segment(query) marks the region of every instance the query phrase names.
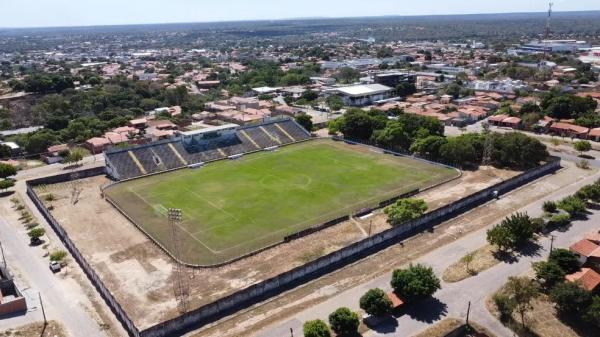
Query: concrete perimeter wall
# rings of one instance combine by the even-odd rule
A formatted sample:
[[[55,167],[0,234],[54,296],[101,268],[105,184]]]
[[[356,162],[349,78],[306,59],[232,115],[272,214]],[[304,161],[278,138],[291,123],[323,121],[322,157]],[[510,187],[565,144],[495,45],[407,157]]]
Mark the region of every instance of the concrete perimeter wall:
[[[160,323],[143,331],[139,331],[109,292],[95,272],[79,252],[66,233],[45,207],[33,190],[32,186],[73,180],[73,173],[35,180],[27,182],[27,193],[64,243],[125,328],[132,336],[155,337],[177,336],[193,330],[254,304],[326,274],[399,242],[415,234],[429,229],[442,222],[472,209],[493,199],[495,191],[502,195],[531,181],[560,169],[560,159],[552,157],[549,162],[533,169],[428,213],[417,219],[382,232],[274,277],[255,284],[223,298],[189,312],[177,318]],[[74,174],[77,179],[105,173],[95,169]]]

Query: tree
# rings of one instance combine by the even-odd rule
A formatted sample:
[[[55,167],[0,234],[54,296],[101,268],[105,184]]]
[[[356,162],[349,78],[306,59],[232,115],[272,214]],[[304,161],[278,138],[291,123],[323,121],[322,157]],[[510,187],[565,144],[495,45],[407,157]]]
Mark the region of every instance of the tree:
[[[533,268],[536,274],[536,279],[547,289],[551,289],[554,285],[564,281],[565,273],[560,267],[557,263],[550,261],[544,261],[542,262],[533,263]]]
[[[9,177],[13,176],[17,174],[17,170],[15,166],[8,164],[6,164],[0,163],[0,177],[1,179],[5,179]]]
[[[600,296],[594,296],[591,303],[587,308],[583,316],[583,319],[589,323],[593,324],[598,327],[600,327]]]
[[[415,219],[419,217],[427,211],[428,207],[424,200],[408,198],[409,199],[400,199],[394,204],[388,207],[384,211],[388,218],[388,222],[394,226],[399,225],[407,221]]]
[[[331,335],[330,331],[326,323],[321,320],[312,320],[304,323],[303,328],[303,333],[305,337],[330,337]]]
[[[563,210],[573,217],[583,214],[587,210],[587,206],[585,202],[575,196],[569,196],[559,201],[557,205],[559,209]]]
[[[600,200],[600,184],[591,184],[589,185],[583,186],[581,189],[576,192],[575,196],[580,199],[584,201],[588,201],[599,202]]]
[[[6,179],[2,180],[0,180],[0,190],[4,191],[14,186],[15,184],[14,180]]]
[[[583,313],[586,308],[592,303],[592,295],[578,284],[570,282],[565,282],[556,285],[550,292],[550,297],[552,301],[556,303],[557,308],[560,313],[569,315],[578,316]]]
[[[410,151],[423,157],[428,158],[435,160],[440,159],[440,151],[442,146],[447,143],[446,137],[440,136],[429,136],[427,137],[418,139],[410,146]]]
[[[2,144],[0,144],[0,158],[7,158],[11,157],[12,153],[12,151],[10,147],[6,145]],[[1,113],[1,108],[0,111]]]
[[[414,83],[404,82],[400,82],[396,87],[396,91],[398,95],[403,97],[408,96],[417,92],[417,89]]]
[[[45,229],[40,227],[37,227],[32,229],[27,233],[30,238],[33,238],[38,239],[44,235],[45,233]]]
[[[361,109],[349,109],[342,117],[337,120],[339,126],[339,130],[347,139],[366,140],[370,139],[373,133],[375,124],[371,116],[366,112]]]
[[[470,264],[474,261],[476,253],[474,252],[470,252],[461,258],[461,262],[465,264],[466,265],[466,269],[468,273],[471,273]]]
[[[367,291],[360,299],[360,308],[364,310],[368,314],[374,316],[382,316],[386,315],[390,313],[392,309],[392,302],[384,291],[378,288]]]
[[[338,309],[329,315],[329,323],[333,331],[339,336],[352,336],[357,333],[360,322],[357,314],[349,309],[344,307]]]
[[[343,108],[343,102],[341,98],[339,96],[335,95],[330,95],[326,100],[326,102],[329,107],[332,111],[337,111]]]
[[[302,126],[305,129],[310,132],[313,128],[312,116],[309,115],[304,113],[301,113],[295,117],[296,122]]]
[[[525,313],[533,308],[531,302],[540,295],[539,287],[535,281],[526,277],[510,277],[505,287],[506,293],[514,302],[516,311],[520,314],[523,327],[525,329]]]
[[[495,226],[487,232],[487,241],[491,244],[498,246],[501,250],[516,249],[532,239],[536,229],[535,226],[528,215],[523,213],[517,213],[506,218],[499,224]]]
[[[407,301],[411,301],[429,297],[434,294],[437,290],[441,289],[440,281],[434,273],[432,268],[419,264],[415,265],[411,265],[406,269],[395,270],[392,276],[391,285],[397,295]]]
[[[578,141],[574,143],[574,149],[580,153],[580,157],[585,152],[587,152],[591,150],[592,148],[591,142],[583,140],[582,141]]]
[[[556,249],[553,249],[549,257],[549,261],[555,263],[567,274],[571,274],[578,271],[580,269],[579,262],[577,255],[569,250],[560,248]]]
[[[516,305],[515,305],[514,301],[511,297],[504,293],[500,292],[494,294],[493,299],[496,306],[500,314],[500,321],[504,322],[508,321],[511,317]]]

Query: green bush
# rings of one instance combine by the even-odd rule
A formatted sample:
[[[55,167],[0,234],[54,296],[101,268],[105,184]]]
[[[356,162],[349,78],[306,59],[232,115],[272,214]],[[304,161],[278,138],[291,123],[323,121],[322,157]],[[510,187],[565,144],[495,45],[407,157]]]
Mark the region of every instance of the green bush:
[[[500,293],[496,293],[493,297],[494,302],[500,314],[501,321],[505,322],[509,320],[514,310],[516,305],[513,299],[507,295]]]
[[[544,201],[543,207],[542,207],[545,212],[551,213],[555,213],[557,210],[557,206],[555,202],[553,201],[546,201],[545,203]]]
[[[338,336],[353,336],[357,333],[360,322],[357,314],[349,309],[344,307],[338,309],[329,315],[329,322],[332,329]]]
[[[548,221],[548,225],[560,227],[564,227],[570,224],[571,220],[571,216],[569,214],[563,213],[561,214],[557,214],[551,217],[552,218]]]
[[[360,308],[364,310],[368,314],[374,316],[382,316],[386,315],[390,313],[392,309],[392,302],[384,291],[378,288],[367,291],[360,299]]]
[[[330,337],[331,335],[330,331],[326,323],[321,320],[311,320],[313,321],[308,321],[304,323],[303,327],[303,331],[304,337]]]
[[[64,260],[67,255],[67,252],[62,250],[60,250],[52,253],[51,253],[49,257],[51,261],[53,261],[60,262]]]

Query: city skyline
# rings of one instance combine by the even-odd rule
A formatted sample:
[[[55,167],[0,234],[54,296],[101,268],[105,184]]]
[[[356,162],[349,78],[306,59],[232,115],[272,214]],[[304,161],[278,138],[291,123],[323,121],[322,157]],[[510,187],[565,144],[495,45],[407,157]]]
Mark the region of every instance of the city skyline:
[[[3,0],[1,6],[9,15],[4,17],[0,27],[7,28],[82,26],[146,24],[193,22],[208,22],[258,20],[276,20],[313,17],[336,18],[351,17],[440,15],[539,12],[546,11],[548,1],[536,0],[528,0],[524,1],[510,0],[492,3],[463,0],[451,1],[433,0],[422,3],[405,4],[389,0],[372,0],[366,8],[363,2],[356,0],[335,0],[324,3],[316,0],[307,0],[301,3],[291,3],[284,6],[273,0],[261,0],[250,3],[240,0],[230,0],[223,3],[203,3],[191,0],[173,0],[166,5],[158,0],[135,0],[124,2],[113,0],[106,0],[100,6],[87,0],[74,2],[67,0],[58,0],[50,2],[39,0]],[[592,0],[564,1],[555,1],[555,11],[573,11],[600,10],[600,2]]]

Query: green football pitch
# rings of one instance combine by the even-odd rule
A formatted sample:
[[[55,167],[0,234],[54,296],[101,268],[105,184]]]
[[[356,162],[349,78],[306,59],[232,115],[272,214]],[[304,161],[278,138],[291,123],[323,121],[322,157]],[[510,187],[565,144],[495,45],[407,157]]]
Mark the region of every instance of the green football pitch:
[[[281,241],[288,235],[356,211],[415,189],[432,185],[459,175],[456,170],[408,158],[388,155],[368,147],[329,140],[314,140],[280,148],[273,152],[261,152],[247,155],[237,160],[227,160],[210,163],[200,169],[185,169],[116,184],[106,189],[105,193],[130,218],[171,253],[178,252],[182,261],[197,265],[220,264]],[[173,238],[166,214],[168,208],[182,208],[183,218],[176,235],[179,249],[172,249]]]

